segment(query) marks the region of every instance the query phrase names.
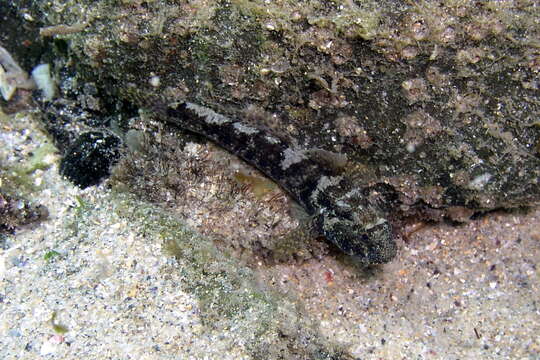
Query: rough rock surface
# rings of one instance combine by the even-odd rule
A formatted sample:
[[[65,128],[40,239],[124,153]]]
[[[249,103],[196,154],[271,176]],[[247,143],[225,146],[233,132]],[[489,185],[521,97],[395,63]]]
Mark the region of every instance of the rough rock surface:
[[[44,205],[51,215],[32,229],[25,228],[4,237],[0,257],[0,353],[3,359],[34,359],[38,357],[70,359],[136,358],[169,359],[277,359],[328,360],[421,358],[426,359],[471,358],[492,359],[535,359],[540,355],[538,298],[540,293],[538,262],[540,255],[540,211],[491,214],[462,226],[439,225],[420,229],[411,235],[394,261],[381,267],[361,268],[343,256],[322,253],[315,258],[286,259],[269,264],[264,258],[251,256],[249,266],[213,241],[190,230],[170,209],[165,211],[118,190],[112,191],[103,186],[80,189],[58,175],[59,158],[54,149],[42,150],[47,138],[31,115],[1,118],[0,155],[2,185],[17,168],[33,169],[16,178],[29,186],[18,186],[19,194]],[[228,192],[227,167],[217,167],[222,162],[234,163],[234,157],[210,145],[189,145],[192,164],[186,180],[199,179],[199,186],[190,187],[184,209],[191,227],[208,232],[219,231],[221,242],[240,233],[244,239],[263,235],[272,211],[279,220],[281,204],[263,202],[247,190]],[[34,153],[47,153],[41,167],[35,167]],[[160,188],[152,196],[165,196],[168,188]],[[198,166],[192,159],[203,154]],[[228,197],[236,201],[229,207]]]
[[[151,109],[190,101],[259,128],[266,128],[300,148],[346,154],[348,162],[341,170],[358,193],[367,192],[362,229],[369,229],[376,219],[394,219],[419,213],[434,218],[446,216],[460,220],[469,211],[536,204],[539,199],[539,144],[538,49],[539,27],[535,1],[498,2],[443,1],[414,4],[398,1],[325,1],[289,2],[238,1],[223,2],[205,1],[124,1],[30,2],[14,1],[12,9],[41,29],[42,36],[53,40],[43,58],[54,62],[63,97],[72,97],[81,108],[107,115],[126,105]],[[369,189],[385,189],[370,194]]]
[[[0,42],[28,72],[38,62],[51,63],[61,96],[43,106],[45,127],[62,153],[88,131],[112,132],[124,140],[129,153],[114,170],[113,191],[131,191],[166,208],[167,215],[143,202],[126,200],[101,188],[99,193],[72,188],[56,176],[56,166],[31,167],[19,179],[39,186],[30,193],[37,203],[44,203],[54,215],[35,231],[20,232],[3,240],[2,261],[2,352],[11,358],[53,354],[101,358],[104,351],[115,356],[242,358],[426,358],[449,357],[515,358],[538,357],[538,213],[495,213],[457,228],[444,225],[408,233],[395,260],[386,266],[362,269],[307,232],[293,230],[300,220],[288,214],[287,197],[231,155],[163,123],[162,111],[190,101],[256,129],[264,129],[311,154],[339,154],[347,156],[323,156],[320,163],[348,178],[359,189],[386,189],[388,196],[367,199],[395,225],[401,217],[465,220],[474,212],[539,203],[539,19],[536,1],[447,1],[414,3],[397,1],[188,1],[31,1],[0,2],[1,19],[12,26],[0,28]],[[4,124],[3,166],[28,159],[44,140],[28,122]],[[15,111],[32,101],[22,88],[10,102],[0,102],[5,111]],[[212,240],[187,232],[180,218]],[[125,343],[116,342],[130,329],[132,337]],[[14,175],[11,168],[2,172],[2,177]],[[178,290],[179,300],[169,297]]]
[[[538,84],[539,58],[537,41],[539,37],[538,10],[535,1],[486,2],[481,5],[468,1],[428,2],[416,5],[398,1],[277,2],[270,4],[257,1],[205,2],[92,1],[12,2],[19,12],[42,27],[57,26],[42,33],[55,37],[57,70],[65,69],[65,55],[71,60],[71,81],[97,86],[97,99],[110,95],[138,106],[152,107],[157,99],[168,104],[188,100],[207,106],[220,113],[258,123],[297,140],[301,146],[347,154],[352,162],[349,171],[357,175],[359,184],[385,183],[394,186],[406,206],[421,200],[433,207],[457,205],[479,209],[519,205],[538,201]]]
[[[454,204],[482,208],[521,204],[538,199],[538,85],[538,10],[535,1],[487,2],[451,1],[415,5],[399,1],[265,2],[162,1],[59,1],[35,2],[15,1],[18,10],[43,26],[75,26],[74,32],[57,30],[54,41],[67,43],[68,55],[77,72],[73,74],[79,82],[91,81],[97,84],[100,98],[110,94],[137,105],[152,107],[154,99],[173,104],[188,99],[222,113],[259,122],[295,139],[303,146],[347,153],[362,183],[384,182],[394,185],[408,205],[420,199],[435,207]]]

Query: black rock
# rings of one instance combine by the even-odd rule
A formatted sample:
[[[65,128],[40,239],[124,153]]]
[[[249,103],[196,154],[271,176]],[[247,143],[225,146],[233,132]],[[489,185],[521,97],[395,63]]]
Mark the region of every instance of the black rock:
[[[116,136],[97,131],[93,131],[84,133],[68,148],[60,165],[60,173],[73,183],[82,188],[98,184],[101,180],[109,175],[111,166],[119,159],[119,149],[120,141]]]

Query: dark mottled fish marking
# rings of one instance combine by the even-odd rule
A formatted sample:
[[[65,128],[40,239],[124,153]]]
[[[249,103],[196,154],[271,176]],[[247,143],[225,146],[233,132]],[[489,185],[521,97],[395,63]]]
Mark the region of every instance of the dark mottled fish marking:
[[[254,166],[280,185],[286,191],[313,217],[316,225],[323,235],[346,253],[371,264],[388,262],[396,255],[396,249],[391,226],[377,206],[370,203],[359,188],[355,188],[349,179],[336,173],[336,171],[310,155],[314,151],[296,147],[269,132],[229,118],[217,113],[206,107],[187,102],[174,107],[167,108],[164,115],[166,120],[188,130],[202,135]]]

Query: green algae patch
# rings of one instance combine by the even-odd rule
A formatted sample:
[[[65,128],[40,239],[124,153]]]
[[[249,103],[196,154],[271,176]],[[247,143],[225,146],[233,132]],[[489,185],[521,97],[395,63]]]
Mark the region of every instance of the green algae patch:
[[[10,166],[0,167],[1,177],[2,189],[5,193],[12,194],[16,194],[19,196],[24,196],[33,192],[37,190],[38,187],[35,184],[32,177],[19,169],[18,167],[14,169],[14,168]]]
[[[218,250],[210,240],[196,233],[180,221],[164,211],[151,205],[143,203],[130,195],[115,192],[113,196],[117,215],[121,218],[126,219],[146,237],[162,243],[165,256],[174,257],[180,265],[179,270],[183,276],[182,288],[196,297],[199,303],[203,322],[210,330],[224,332],[234,328],[237,337],[247,342],[247,347],[255,360],[264,354],[264,358],[269,359],[291,358],[299,355],[303,358],[318,359],[339,359],[341,352],[335,345],[322,341],[318,336],[315,325],[301,311],[293,300],[266,288],[257,283],[253,271],[226,253]]]
[[[44,260],[48,262],[53,261],[53,260],[61,255],[60,253],[54,250],[49,250],[51,251],[47,251],[44,256]]]
[[[54,311],[51,316],[50,323],[55,333],[62,335],[68,332],[69,331],[68,327],[58,322],[58,318],[57,320],[58,315],[56,311]]]
[[[35,183],[33,175],[37,170],[46,170],[52,165],[55,160],[56,147],[51,143],[46,143],[36,148],[22,163],[11,164],[5,167],[2,172],[2,177],[6,186],[21,193],[30,193],[39,189],[39,186]]]
[[[0,186],[3,191],[12,194],[20,194],[24,196],[39,190],[40,186],[36,183],[35,179],[36,171],[40,170],[43,171],[47,170],[56,160],[57,149],[47,138],[45,134],[41,133],[39,135],[42,141],[41,145],[23,150],[22,161],[14,162],[10,161],[7,154],[0,154]],[[0,112],[0,126],[4,127],[12,131],[27,131],[26,127],[27,121],[26,117],[34,116],[26,113],[20,113],[13,115],[7,115]]]
[[[30,114],[6,115],[0,111],[0,126],[3,130],[1,142],[6,143],[12,142],[17,145],[0,146],[0,232],[6,231],[10,232],[22,226],[44,219],[48,216],[48,210],[43,206],[35,203],[34,198],[42,186],[42,174],[55,160],[53,154],[57,150],[48,143],[44,134],[35,135],[28,129],[33,127],[29,122]],[[31,143],[37,139],[43,139],[43,146],[36,146]],[[17,152],[13,153],[9,146],[17,146]],[[22,134],[23,139],[19,140],[13,133]]]
[[[49,168],[52,164],[51,156],[55,154],[57,151],[56,147],[52,143],[48,142],[39,147],[33,151],[31,156],[25,164],[22,169],[26,174],[32,173],[37,170],[45,170]]]
[[[67,217],[66,219],[65,226],[67,231],[66,236],[72,237],[83,236],[90,231],[91,223],[90,216],[97,205],[90,200],[87,200],[82,196],[76,194],[72,200],[75,204],[73,211],[73,216]]]
[[[186,280],[184,287],[199,298],[202,307],[206,313],[207,324],[215,326],[220,322],[229,320],[248,308],[261,314],[271,312],[273,299],[263,292],[251,289],[253,278],[251,271],[230,259],[216,248],[209,239],[204,238],[188,228],[178,220],[149,205],[137,204],[135,200],[122,195],[123,200],[118,210],[121,217],[129,216],[130,221],[139,221],[145,236],[153,238],[163,243],[165,255],[174,257],[183,264],[182,271]],[[134,213],[130,213],[131,209],[135,209]]]

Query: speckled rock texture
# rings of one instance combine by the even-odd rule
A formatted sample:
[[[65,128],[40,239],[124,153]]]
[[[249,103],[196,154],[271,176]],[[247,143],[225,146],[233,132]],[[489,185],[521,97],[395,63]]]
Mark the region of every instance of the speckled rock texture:
[[[116,1],[19,1],[0,2],[1,21],[0,42],[27,71],[40,62],[50,63],[58,84],[58,97],[47,103],[21,88],[10,101],[0,103],[6,113],[38,104],[42,112],[36,113],[62,155],[87,133],[113,134],[123,141],[125,154],[104,187],[76,189],[59,177],[55,151],[30,117],[2,117],[1,187],[16,183],[14,195],[48,207],[51,218],[1,238],[0,353],[10,359],[57,355],[64,358],[134,357],[235,359],[534,358],[539,356],[537,299],[539,295],[539,213],[534,208],[540,198],[539,8],[536,1],[476,1],[444,0],[436,2],[375,1]],[[373,211],[364,216],[382,215],[394,227],[397,255],[388,265],[363,268],[317,236],[312,220],[298,216],[288,195],[233,155],[172,124],[163,115],[189,101],[250,128],[263,130],[308,154],[317,154],[320,166],[343,177],[364,195]],[[407,227],[404,220],[467,220],[474,212],[533,205],[529,212],[493,212],[459,226]]]
[[[77,359],[129,358],[146,359],[272,359],[293,360],[410,359],[534,359],[540,356],[538,299],[540,295],[540,276],[537,264],[540,257],[540,212],[493,213],[462,226],[440,225],[416,229],[391,263],[377,267],[363,268],[342,255],[320,252],[317,257],[302,258],[303,248],[298,248],[296,261],[287,257],[270,262],[259,254],[245,259],[221,246],[226,239],[250,235],[264,241],[264,229],[272,229],[270,220],[280,221],[274,234],[284,230],[287,219],[275,202],[262,201],[251,190],[228,185],[226,167],[217,166],[223,162],[234,163],[234,157],[210,145],[189,144],[191,159],[203,154],[197,167],[179,164],[190,170],[187,181],[209,174],[186,194],[189,202],[179,209],[190,215],[189,226],[176,214],[104,186],[80,189],[58,175],[59,155],[54,149],[42,150],[48,139],[39,127],[38,116],[0,116],[0,177],[3,186],[18,180],[17,194],[47,207],[50,217],[3,237],[0,255],[0,355],[5,360],[46,358]],[[160,188],[153,196],[165,198],[170,188]],[[226,208],[222,201],[233,196],[235,207]],[[40,167],[34,167],[36,153],[44,153]],[[29,169],[25,175],[10,179],[20,168]],[[205,231],[213,239],[196,233],[189,228]],[[263,196],[277,197],[272,191]]]
[[[367,230],[383,221],[395,222],[397,218],[422,215],[435,220],[445,216],[462,221],[470,212],[537,204],[540,197],[539,174],[539,97],[538,10],[536,1],[484,2],[456,1],[425,2],[417,4],[401,1],[285,1],[268,3],[261,1],[76,1],[25,2],[15,0],[10,9],[30,25],[38,28],[50,46],[41,58],[54,64],[62,96],[105,119],[102,125],[112,126],[111,114],[138,108],[154,111],[189,101],[258,128],[264,128],[300,148],[346,155],[347,163],[340,170],[357,193],[365,192],[364,219],[354,220]],[[119,127],[129,128],[125,116]]]

